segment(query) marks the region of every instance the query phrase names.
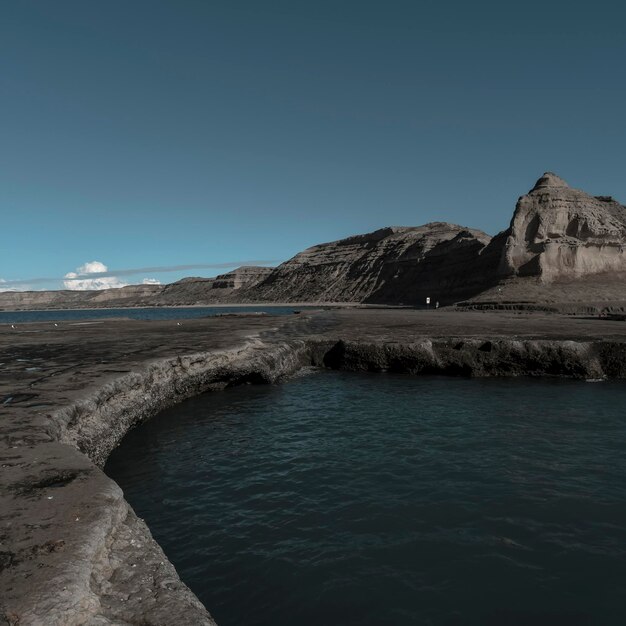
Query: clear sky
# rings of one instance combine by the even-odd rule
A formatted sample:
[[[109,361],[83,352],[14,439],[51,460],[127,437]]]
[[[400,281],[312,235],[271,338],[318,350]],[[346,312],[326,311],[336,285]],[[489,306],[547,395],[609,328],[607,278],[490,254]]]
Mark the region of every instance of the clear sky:
[[[0,2],[0,279],[25,281],[34,288],[60,288],[61,281],[29,283],[35,277],[61,277],[94,260],[112,269],[218,264],[254,260],[284,260],[308,246],[389,225],[417,225],[439,219],[495,232],[507,227],[515,202],[545,170],[555,171],[574,186],[626,202],[626,8],[619,2],[505,1],[343,0],[21,0]],[[125,282],[141,282],[145,277],[169,282],[186,275],[213,275],[224,270],[205,267],[172,272],[144,271],[119,277]]]

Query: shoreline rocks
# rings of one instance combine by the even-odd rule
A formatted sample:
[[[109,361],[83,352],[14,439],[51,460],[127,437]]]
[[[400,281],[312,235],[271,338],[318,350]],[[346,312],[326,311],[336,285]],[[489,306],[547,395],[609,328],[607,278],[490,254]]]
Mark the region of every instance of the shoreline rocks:
[[[211,616],[180,579],[143,522],[137,518],[117,485],[100,470],[108,455],[128,430],[161,410],[192,395],[240,384],[273,384],[310,365],[357,371],[474,376],[565,376],[580,379],[626,378],[626,325],[592,320],[472,313],[457,314],[359,310],[322,312],[285,318],[229,318],[197,320],[176,328],[175,323],[110,322],[100,327],[71,327],[60,333],[35,324],[20,333],[1,332],[2,359],[14,367],[2,380],[3,393],[12,388],[14,401],[6,405],[0,431],[1,488],[0,493],[0,615],[7,624],[214,624]],[[37,361],[37,372],[27,366]]]

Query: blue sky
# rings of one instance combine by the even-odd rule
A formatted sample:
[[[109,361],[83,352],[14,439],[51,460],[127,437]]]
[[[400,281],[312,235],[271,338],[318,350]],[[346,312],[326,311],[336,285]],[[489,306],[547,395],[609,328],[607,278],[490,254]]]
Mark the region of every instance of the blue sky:
[[[61,282],[27,283],[35,277],[59,278],[94,260],[114,269],[222,264],[253,260],[284,260],[310,245],[390,225],[416,225],[440,219],[495,233],[507,227],[515,202],[545,170],[553,170],[577,187],[626,200],[625,158],[626,40],[623,35],[626,10],[615,2],[449,2],[422,0],[357,1],[109,0],[105,2],[20,0],[0,4],[0,207],[4,237],[0,249],[0,278],[38,288],[60,288]],[[130,283],[153,277],[167,283],[186,275],[213,275],[224,270],[205,267],[167,272],[141,272],[118,279]]]

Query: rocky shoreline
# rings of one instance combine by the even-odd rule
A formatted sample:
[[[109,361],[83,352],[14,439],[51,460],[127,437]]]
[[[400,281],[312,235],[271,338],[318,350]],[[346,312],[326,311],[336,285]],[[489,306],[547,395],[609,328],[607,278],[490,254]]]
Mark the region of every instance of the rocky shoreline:
[[[142,520],[137,518],[117,485],[100,470],[108,455],[129,429],[167,407],[193,395],[240,384],[277,383],[307,365],[358,371],[465,376],[557,376],[593,380],[626,378],[626,323],[607,320],[490,312],[443,313],[388,310],[324,311],[291,317],[223,318],[176,322],[108,321],[99,325],[52,328],[50,324],[28,324],[16,332],[7,327],[0,328],[3,418],[0,428],[1,501],[0,552],[0,623],[12,624],[214,624],[210,615],[180,579]]]
[[[528,193],[518,199],[508,228],[492,237],[479,230],[445,222],[433,222],[419,226],[392,226],[307,248],[276,267],[243,266],[214,278],[189,277],[167,285],[135,285],[91,291],[11,291],[0,293],[0,308],[7,311],[85,308],[125,308],[129,307],[296,302],[330,303],[355,302],[366,304],[425,306],[427,298],[444,306],[462,303],[464,307],[549,310],[576,314],[609,312],[620,313],[626,310],[624,283],[626,276],[626,207],[607,195],[595,196],[571,187],[555,173],[545,172]]]

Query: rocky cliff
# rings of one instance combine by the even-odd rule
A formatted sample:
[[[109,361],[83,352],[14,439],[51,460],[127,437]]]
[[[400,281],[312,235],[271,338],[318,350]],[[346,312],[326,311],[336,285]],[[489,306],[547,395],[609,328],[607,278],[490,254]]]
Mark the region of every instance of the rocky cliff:
[[[0,308],[15,309],[145,306],[165,306],[223,303],[288,302],[356,302],[390,304],[424,304],[427,296],[443,305],[466,300],[505,302],[585,302],[591,294],[601,310],[607,301],[619,309],[626,304],[626,208],[608,196],[594,196],[572,188],[555,174],[545,173],[529,192],[518,200],[509,228],[492,238],[480,231],[438,221],[417,227],[391,227],[311,247],[275,268],[245,266],[214,278],[188,278],[166,286],[141,285],[96,292],[37,292],[0,294]]]
[[[593,196],[571,187],[557,175],[549,172],[543,175],[529,192],[518,200],[509,228],[495,236],[481,253],[476,263],[476,273],[491,278],[464,306],[553,310],[571,313],[624,312],[626,307],[626,208],[609,196]]]
[[[544,302],[556,294],[561,302],[583,302],[593,283],[594,300],[618,302],[626,299],[626,208],[608,196],[593,196],[568,186],[564,180],[551,173],[544,173],[529,193],[519,198],[509,228],[492,238],[479,231],[450,224],[437,222],[418,227],[382,229],[372,233],[312,247],[279,266],[254,288],[241,291],[240,296],[250,300],[311,301],[345,301],[392,304],[423,304],[426,297],[448,304],[467,298],[480,298],[486,294],[498,300],[514,294],[515,300]]]
[[[266,278],[272,272],[273,268],[256,266],[242,266],[228,273],[216,276],[212,285],[212,289],[239,289],[254,286]]]
[[[67,309],[78,308],[90,308],[105,307],[109,308],[133,306],[150,306],[154,300],[161,292],[163,288],[158,285],[131,285],[123,287],[111,289],[88,291],[69,290],[31,291],[10,291],[0,293],[0,309],[9,310]]]
[[[63,309],[84,308],[112,308],[209,304],[228,301],[236,295],[238,290],[251,287],[262,280],[271,272],[272,268],[252,266],[244,266],[213,278],[191,277],[166,285],[130,285],[122,288],[88,291],[72,291],[66,290],[52,291],[0,292],[0,309],[9,310]]]
[[[257,266],[242,266],[230,272],[219,275],[214,278],[206,278],[196,277],[186,278],[171,284],[165,285],[155,299],[154,304],[158,306],[166,306],[223,303],[237,299],[239,291],[252,288],[270,274],[273,268]]]
[[[422,303],[428,295],[435,301],[450,302],[466,295],[473,287],[473,280],[468,265],[490,241],[490,237],[481,231],[441,222],[436,222],[417,227],[391,227],[325,244],[313,246],[277,267],[266,279],[253,288],[242,292],[241,296],[251,300],[319,302],[362,302],[400,304]]]
[[[546,173],[537,182],[531,191],[519,199],[505,239],[498,271],[501,276],[540,276],[543,281],[548,282],[561,278],[575,278],[608,272],[626,272],[626,208],[609,196],[591,196],[584,192],[572,188],[562,179],[551,173]]]

